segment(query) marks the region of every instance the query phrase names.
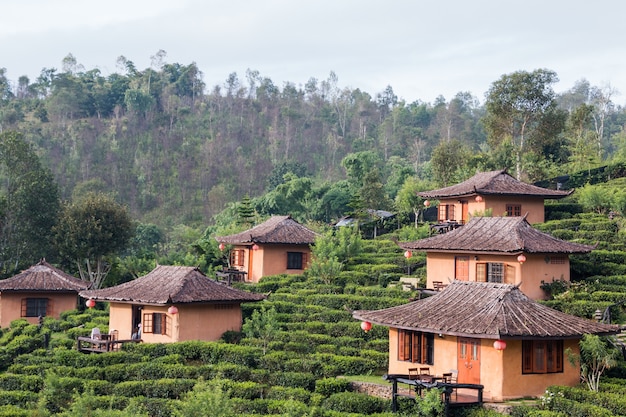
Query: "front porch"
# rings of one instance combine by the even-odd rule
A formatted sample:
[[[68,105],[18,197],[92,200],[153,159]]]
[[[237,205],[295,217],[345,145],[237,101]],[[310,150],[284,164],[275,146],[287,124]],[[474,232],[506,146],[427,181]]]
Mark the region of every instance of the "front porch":
[[[433,378],[429,380],[413,379],[408,375],[399,374],[383,375],[383,379],[392,383],[392,410],[395,414],[398,410],[397,398],[402,397],[417,399],[425,390],[438,389],[443,389],[442,398],[445,405],[446,415],[448,415],[448,410],[453,407],[479,406],[483,406],[483,385],[445,382],[437,378]],[[405,384],[406,388],[399,389],[399,384]]]
[[[80,353],[102,353],[119,351],[121,347],[124,343],[138,343],[143,341],[140,339],[120,339],[108,337],[110,335],[101,335],[104,336],[100,338],[82,337],[77,337],[77,348]]]

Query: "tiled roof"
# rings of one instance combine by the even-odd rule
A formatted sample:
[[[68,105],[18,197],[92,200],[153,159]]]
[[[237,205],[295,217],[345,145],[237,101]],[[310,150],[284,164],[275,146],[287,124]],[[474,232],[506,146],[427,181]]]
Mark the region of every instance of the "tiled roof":
[[[212,280],[205,275],[196,267],[176,266],[166,266],[160,265],[146,275],[129,282],[112,287],[96,290],[83,291],[78,294],[84,298],[92,298],[96,300],[157,304],[180,303],[216,302],[238,302],[259,301],[265,298],[265,295],[252,293],[237,289]]]
[[[41,262],[14,276],[0,281],[0,292],[15,291],[35,291],[58,292],[76,292],[90,288],[90,283],[79,279],[56,268],[42,260]]]
[[[403,305],[375,311],[353,311],[354,318],[389,327],[450,335],[496,339],[503,338],[575,338],[585,334],[613,334],[619,332],[619,326],[604,324],[560,312],[530,299],[515,285],[476,282],[454,281],[442,291],[433,296]]]
[[[552,253],[573,254],[587,253],[595,248],[592,246],[570,242],[559,239],[533,228],[523,217],[473,217],[467,224],[449,232],[413,242],[406,242],[398,244],[404,249],[431,251],[452,251],[512,253],[524,252],[529,253]]]
[[[510,175],[503,170],[478,173],[465,181],[455,185],[431,191],[418,192],[418,195],[424,198],[429,198],[436,199],[480,195],[486,195],[529,196],[541,197],[545,199],[559,199],[567,196],[571,194],[573,190],[568,191],[552,190],[536,186],[519,181]]]
[[[230,244],[263,243],[286,244],[314,244],[317,234],[294,220],[289,216],[272,216],[270,219],[246,231],[231,235],[225,236],[219,236],[215,238],[218,242]]]

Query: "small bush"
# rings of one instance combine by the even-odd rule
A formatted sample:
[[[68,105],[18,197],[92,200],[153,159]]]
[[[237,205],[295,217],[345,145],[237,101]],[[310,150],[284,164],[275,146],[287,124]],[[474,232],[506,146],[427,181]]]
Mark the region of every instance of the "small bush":
[[[323,403],[323,407],[330,410],[345,413],[357,413],[365,415],[384,412],[389,407],[389,401],[363,394],[348,392],[341,392],[330,395]]]

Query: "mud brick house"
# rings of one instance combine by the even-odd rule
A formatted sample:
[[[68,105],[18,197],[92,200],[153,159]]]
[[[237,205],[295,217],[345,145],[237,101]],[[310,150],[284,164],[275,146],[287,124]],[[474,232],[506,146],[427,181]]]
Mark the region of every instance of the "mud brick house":
[[[42,260],[41,262],[14,276],[0,281],[0,327],[7,328],[13,320],[24,318],[33,324],[37,323],[40,317],[52,317],[58,319],[62,312],[76,309],[79,301],[78,292],[90,288],[90,283],[74,277],[53,266]]]
[[[148,343],[166,343],[191,340],[200,340],[211,341],[218,340],[226,330],[240,331],[242,324],[241,303],[265,300],[265,295],[252,293],[230,287],[209,278],[196,267],[159,265],[149,273],[132,281],[108,288],[80,292],[81,297],[97,301],[108,302],[110,306],[109,330],[117,330],[120,339],[129,339],[141,328],[141,339]]]
[[[300,224],[289,216],[273,216],[266,221],[245,231],[231,235],[214,237],[224,248],[230,244],[229,255],[229,264],[230,268],[240,272],[243,277],[242,281],[257,282],[264,276],[283,274],[300,274],[306,269],[310,260],[311,252],[310,245],[314,244],[317,234],[313,231]]]

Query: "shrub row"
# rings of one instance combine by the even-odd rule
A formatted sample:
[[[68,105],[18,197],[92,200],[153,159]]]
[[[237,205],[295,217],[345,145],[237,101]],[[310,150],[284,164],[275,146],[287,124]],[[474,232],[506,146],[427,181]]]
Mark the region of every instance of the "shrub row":
[[[624,390],[620,393],[608,392],[595,392],[587,389],[575,387],[560,387],[551,387],[547,390],[555,393],[554,399],[560,396],[568,400],[587,405],[591,404],[598,408],[599,415],[626,415],[626,398],[624,398]],[[549,408],[553,410],[567,412],[566,410],[555,409],[553,406]],[[577,409],[572,415],[581,415]],[[568,403],[566,407],[571,407]],[[594,416],[597,414],[589,414]]]

